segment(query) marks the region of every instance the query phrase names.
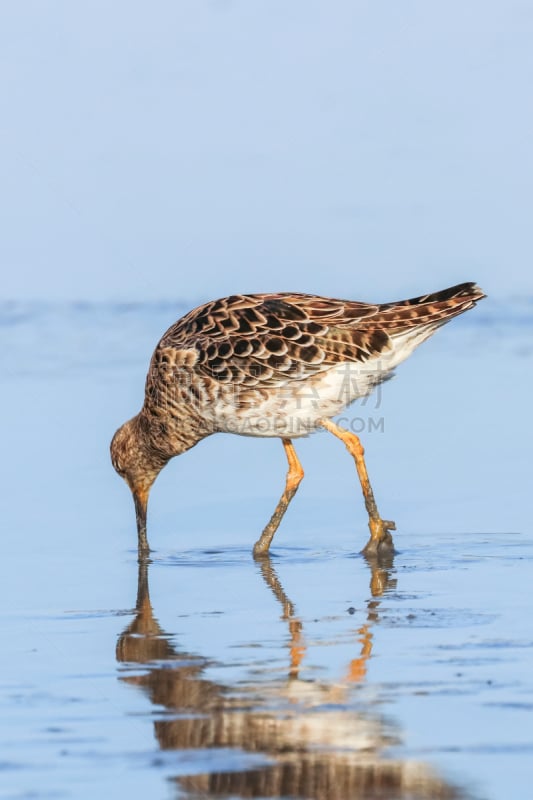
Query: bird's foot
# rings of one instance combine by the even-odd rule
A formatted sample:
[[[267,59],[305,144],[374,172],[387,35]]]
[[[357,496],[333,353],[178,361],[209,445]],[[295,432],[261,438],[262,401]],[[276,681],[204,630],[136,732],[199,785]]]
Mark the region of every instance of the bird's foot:
[[[262,542],[261,537],[255,544],[253,550],[253,558],[256,560],[264,559],[267,560],[270,558],[269,549],[269,542],[267,543]]]
[[[392,536],[390,530],[396,530],[396,525],[394,521],[384,520],[378,517],[369,519],[369,525],[371,536],[362,552],[366,556],[374,557],[394,553],[394,545]]]

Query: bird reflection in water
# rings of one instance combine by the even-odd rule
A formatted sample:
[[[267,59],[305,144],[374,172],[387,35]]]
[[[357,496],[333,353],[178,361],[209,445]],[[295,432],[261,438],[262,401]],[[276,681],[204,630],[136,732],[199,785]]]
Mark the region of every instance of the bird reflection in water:
[[[394,585],[392,555],[385,561],[369,560],[371,582],[365,623],[356,631],[357,653],[346,668],[344,680],[333,683],[300,678],[299,672],[306,653],[304,630],[269,558],[262,559],[258,565],[263,579],[280,604],[288,629],[289,664],[287,677],[281,681],[277,675],[270,680],[237,688],[209,680],[203,675],[210,659],[179,650],[162,630],[153,613],[149,593],[147,560],[140,562],[136,616],[117,641],[117,660],[129,666],[143,665],[145,672],[121,675],[121,680],[141,687],[154,705],[165,708],[170,718],[154,721],[156,738],[162,750],[233,748],[237,752],[264,756],[265,764],[237,770],[209,772],[176,778],[180,795],[192,798],[218,797],[249,798],[284,797],[330,800],[357,798],[364,800],[465,800],[470,795],[443,780],[427,765],[421,762],[386,758],[385,749],[400,742],[397,731],[369,705],[365,712],[348,703],[355,684],[364,682],[373,644],[373,628],[379,621],[380,597]]]

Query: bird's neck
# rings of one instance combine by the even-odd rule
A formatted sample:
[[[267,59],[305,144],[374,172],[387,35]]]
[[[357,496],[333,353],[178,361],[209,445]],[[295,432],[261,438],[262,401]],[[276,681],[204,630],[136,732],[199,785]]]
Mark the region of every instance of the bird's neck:
[[[156,458],[160,458],[165,463],[171,458],[188,450],[210,433],[199,425],[196,419],[187,415],[178,418],[165,414],[161,409],[144,406],[138,417],[138,425],[144,441]]]

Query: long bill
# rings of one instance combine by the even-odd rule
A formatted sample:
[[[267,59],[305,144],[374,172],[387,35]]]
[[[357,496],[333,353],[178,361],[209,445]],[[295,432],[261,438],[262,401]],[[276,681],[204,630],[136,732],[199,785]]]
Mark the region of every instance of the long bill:
[[[150,552],[147,536],[147,509],[149,490],[139,489],[132,491],[135,508],[138,538],[138,549],[139,559],[147,557]]]

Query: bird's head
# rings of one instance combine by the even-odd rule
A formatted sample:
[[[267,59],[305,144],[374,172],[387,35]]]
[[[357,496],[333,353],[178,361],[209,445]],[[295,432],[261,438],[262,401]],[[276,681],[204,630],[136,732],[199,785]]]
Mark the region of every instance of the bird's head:
[[[146,533],[147,506],[150,489],[158,474],[168,461],[168,457],[163,456],[159,451],[152,446],[139,414],[118,428],[112,440],[110,448],[112,464],[117,472],[127,483],[132,493],[135,506],[140,553],[146,554],[149,550]]]

